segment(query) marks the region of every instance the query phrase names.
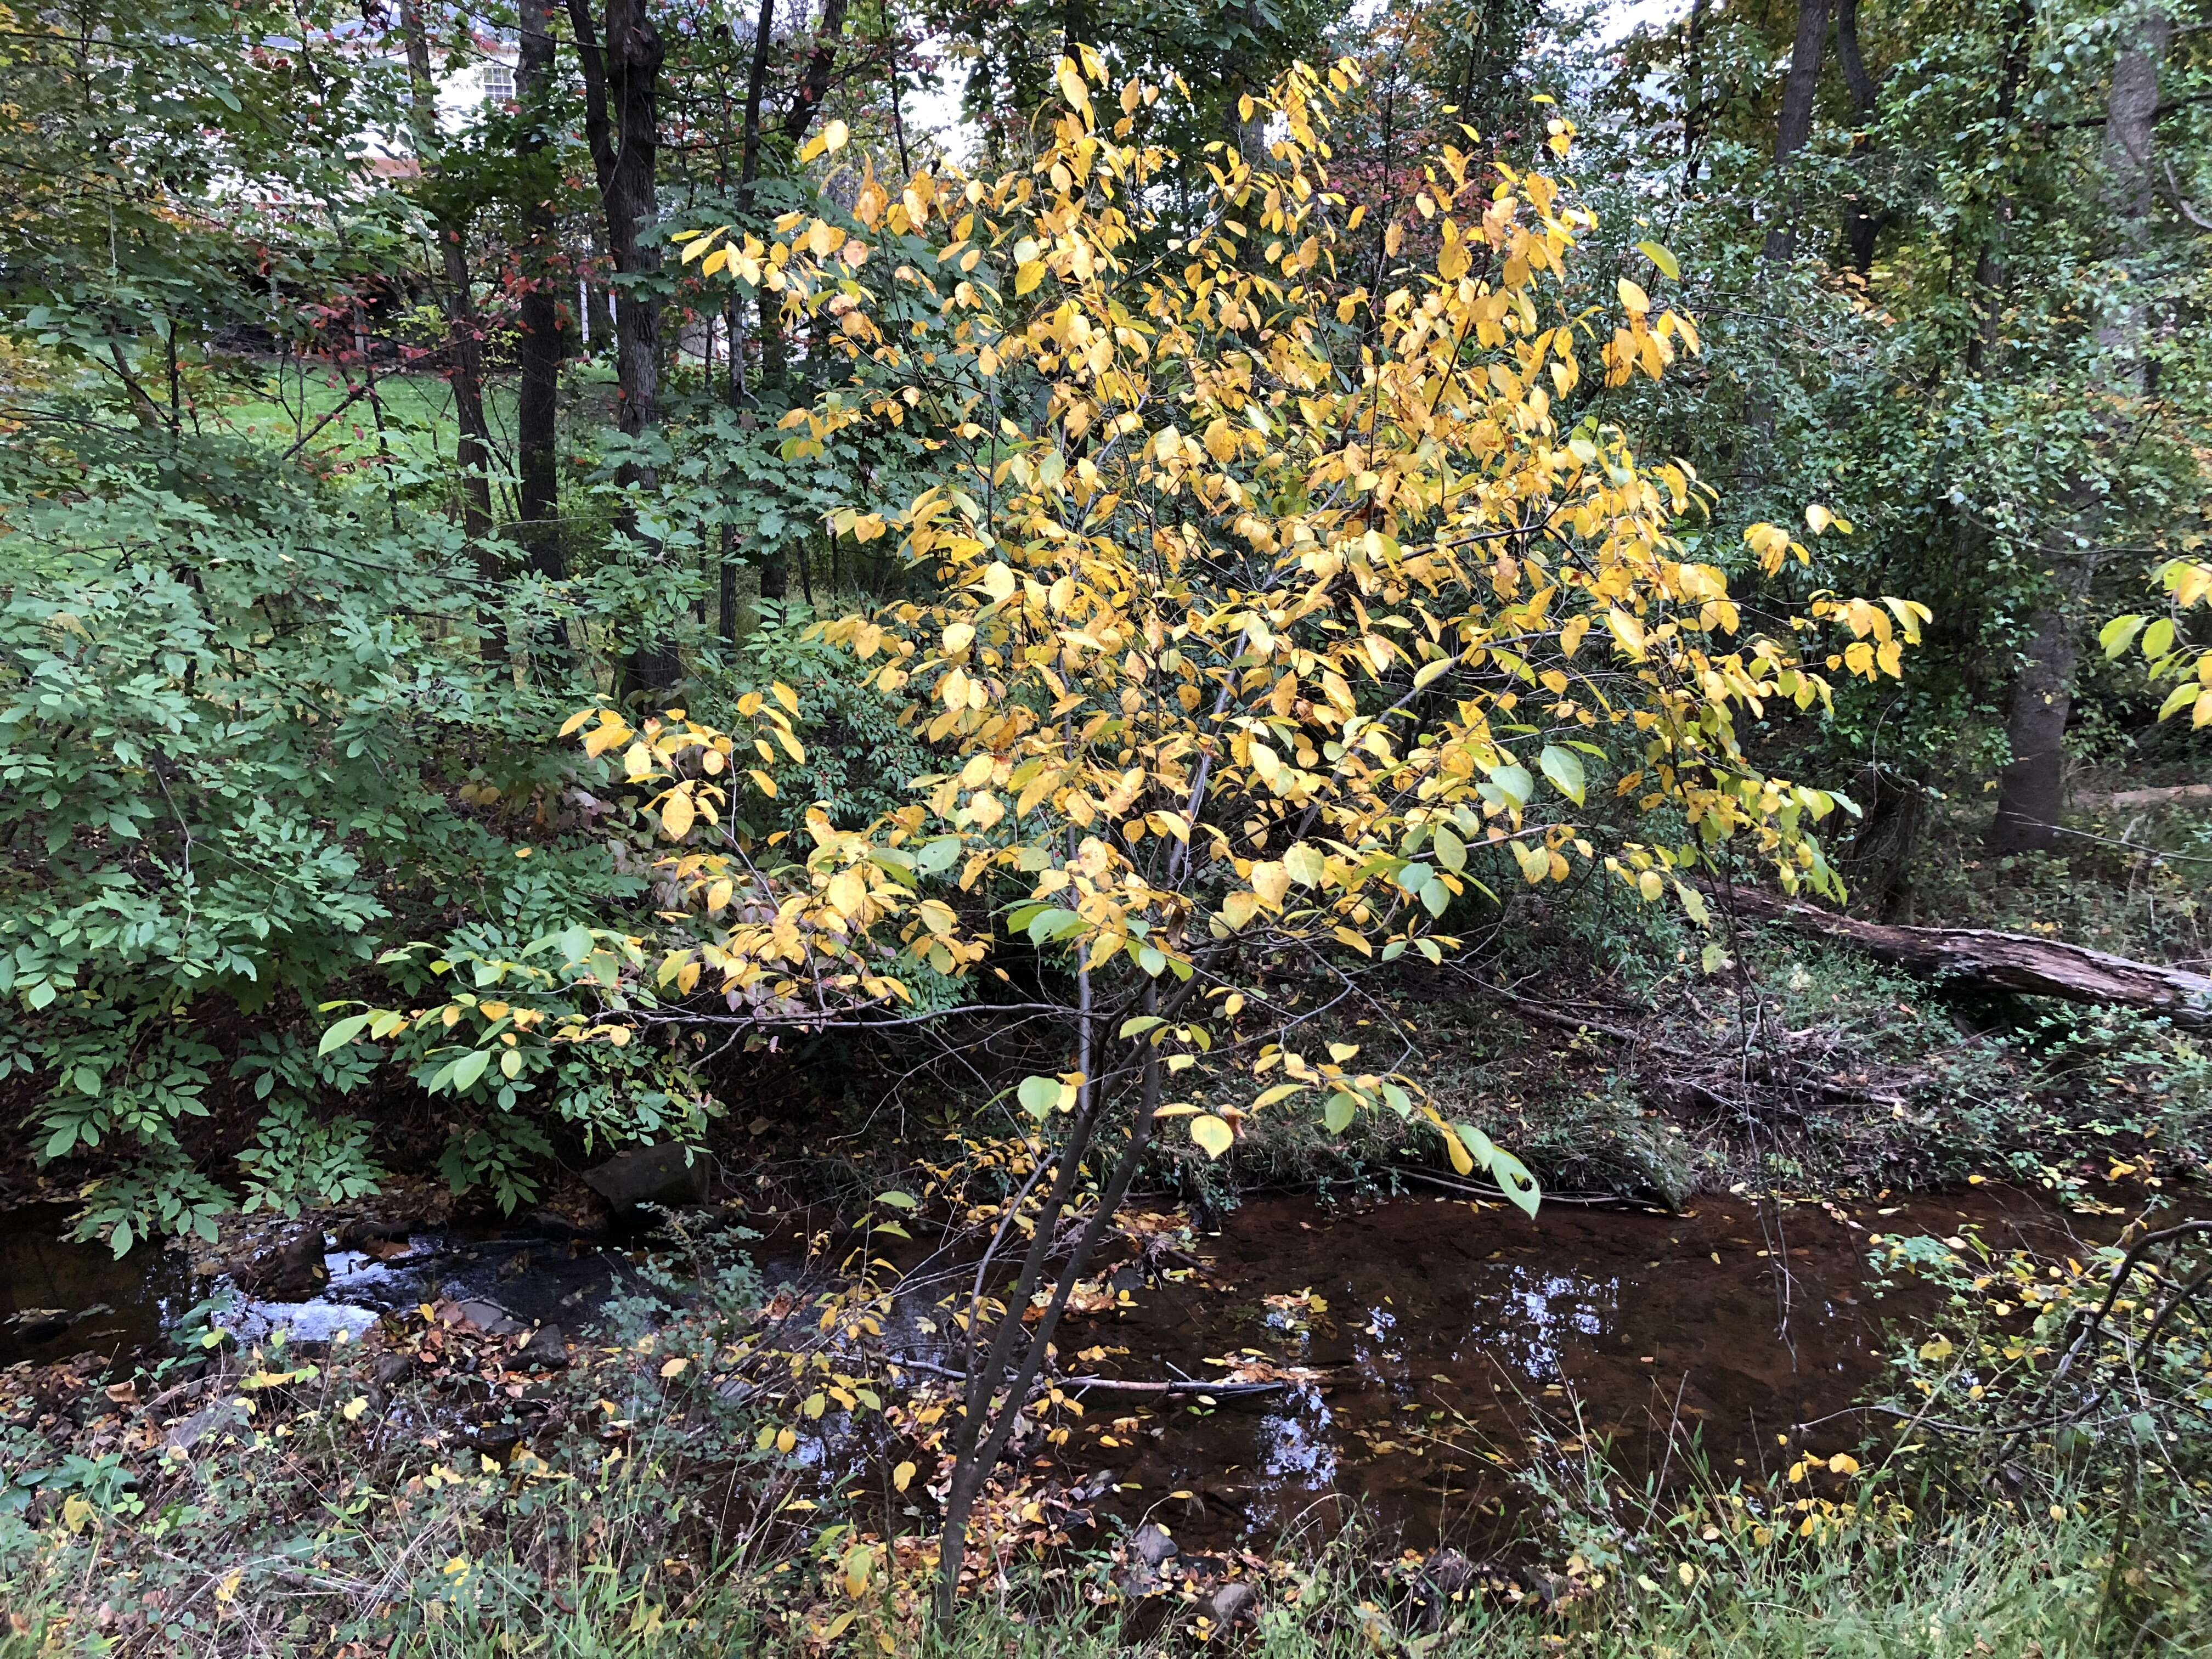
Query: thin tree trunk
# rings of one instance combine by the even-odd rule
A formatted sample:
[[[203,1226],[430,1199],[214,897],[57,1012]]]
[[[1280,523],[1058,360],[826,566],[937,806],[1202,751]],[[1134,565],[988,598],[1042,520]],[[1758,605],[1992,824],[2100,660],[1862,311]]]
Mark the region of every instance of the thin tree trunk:
[[[1081,1107],[1051,1195],[1036,1221],[1035,1241],[983,1367],[970,1367],[963,1417],[955,1435],[956,1455],[940,1539],[940,1565],[936,1604],[939,1620],[949,1619],[955,1603],[966,1546],[966,1526],[984,1481],[1002,1455],[1048,1353],[1066,1303],[1141,1163],[1161,1102],[1163,1070],[1158,1048],[1143,1042],[1139,1102],[1128,1139],[1070,1256],[1055,1278],[1052,1295],[1012,1378],[1006,1381],[1006,1399],[987,1434],[982,1428],[992,1394],[1002,1379],[1031,1293],[1061,1210],[1071,1190],[1097,1114],[1103,1109],[1103,1089],[1094,1091],[1089,1111]],[[1157,986],[1147,986],[1142,1002],[1145,1013],[1158,1017],[1164,1011]],[[1170,997],[1164,1012],[1170,1018],[1190,994],[1187,987]]]
[[[567,0],[584,70],[586,134],[600,189],[610,252],[617,272],[616,311],[618,429],[633,439],[648,437],[659,424],[660,248],[644,234],[657,215],[658,90],[665,48],[649,9],[649,0],[607,0],[604,50],[594,30],[587,0]],[[636,643],[623,667],[623,696],[641,702],[655,702],[681,682],[682,664],[672,643],[655,639]],[[621,483],[649,491],[658,487],[658,471],[648,462],[629,462],[617,474]]]
[[[489,433],[483,402],[480,327],[473,301],[464,225],[434,210],[431,221],[440,247],[444,287],[442,300],[447,326],[448,378],[453,392],[459,430],[455,458],[461,477],[463,528],[474,545],[490,610],[483,633],[485,656],[503,661],[507,654],[503,626],[495,619],[499,559],[490,543]],[[417,161],[427,183],[435,165],[440,146],[428,39],[417,0],[401,0],[400,15],[410,83],[410,117]]]
[[[586,134],[600,190],[611,259],[616,271],[615,317],[617,338],[617,427],[628,436],[645,434],[659,423],[659,302],[651,290],[660,267],[659,248],[641,234],[657,213],[658,79],[665,49],[643,0],[607,0],[607,38],[603,50],[586,0],[567,0],[584,69]],[[658,481],[649,469],[632,468],[633,477],[649,485]]]
[[[1698,154],[1705,118],[1703,50],[1708,10],[1708,0],[1692,0],[1687,19],[1684,77],[1683,193],[1686,196],[1694,186],[1698,173]]]
[[[1790,159],[1810,138],[1828,27],[1830,0],[1799,0],[1797,25],[1778,122],[1775,159],[1778,174],[1785,171]],[[1798,204],[1794,191],[1778,210],[1779,216],[1769,232],[1764,248],[1766,258],[1785,264],[1794,256]]]
[[[761,0],[747,83],[742,138],[738,201],[741,213],[750,216],[752,210],[761,158],[763,107],[773,41],[774,0]],[[757,293],[761,360],[758,389],[781,391],[784,379],[778,301],[764,286]],[[760,573],[760,598],[780,604],[788,596],[788,561],[784,545],[780,542],[767,550]]]
[[[2004,296],[2008,285],[2007,245],[2012,204],[2008,194],[1994,210],[1976,260],[1973,302],[1978,313],[1966,349],[1966,367],[1971,374],[1980,374],[1997,343]],[[2000,143],[2016,113],[2020,90],[2027,72],[2033,18],[2033,0],[2017,0],[1999,73],[1996,112]]]
[[[1853,100],[1858,127],[1852,137],[1851,165],[1859,180],[1846,206],[1843,234],[1850,268],[1863,278],[1871,272],[1879,233],[1887,216],[1876,213],[1868,198],[1873,142],[1866,131],[1873,124],[1879,103],[1880,84],[1865,69],[1858,36],[1858,0],[1837,0],[1836,31],[1838,63]]]
[[[546,149],[555,53],[548,0],[520,0],[520,49],[517,87],[526,124],[520,146],[526,162],[526,188],[532,198],[524,213],[530,240],[523,274],[526,288],[520,307],[519,380],[517,438],[520,535],[532,569],[556,582],[566,575],[558,514],[557,417],[559,373],[565,347],[556,286],[561,280],[556,224],[550,198],[538,199],[538,170],[531,165]]]
[[[2071,681],[2079,651],[2080,603],[2090,589],[2105,514],[2104,496],[2077,477],[2067,493],[2073,510],[2047,540],[2057,600],[2036,614],[2008,702],[2007,731],[2012,757],[2002,774],[1988,845],[1998,853],[2049,849],[2057,843],[2063,787],[2063,735],[2070,711]],[[2135,34],[2115,61],[2104,132],[2106,188],[2125,253],[2138,254],[2145,246],[2155,204],[2154,132],[2162,60],[2171,43],[2174,24],[2159,0],[2149,0],[2139,9]],[[2097,373],[2125,405],[2141,399],[2147,391],[2147,306],[2135,283],[2100,312],[2094,331]],[[2117,443],[2124,435],[2116,426],[2104,439]]]
[[[781,126],[786,139],[795,147],[801,142],[829,91],[848,8],[848,0],[827,0],[793,104],[787,112]]]
[[[2078,623],[2070,603],[2049,605],[2034,615],[2020,668],[2008,695],[2006,735],[2011,759],[2001,772],[1996,811],[1988,839],[1990,850],[2001,854],[2051,849],[2057,842],[2063,783],[2063,737],[2070,710],[2070,684],[2078,657]],[[2078,594],[2064,590],[2064,599],[2078,599]]]

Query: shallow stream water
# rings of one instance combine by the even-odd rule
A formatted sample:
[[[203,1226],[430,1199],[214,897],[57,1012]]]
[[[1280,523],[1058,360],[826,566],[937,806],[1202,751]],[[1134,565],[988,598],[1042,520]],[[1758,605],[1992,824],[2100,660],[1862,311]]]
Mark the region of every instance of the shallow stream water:
[[[2066,1218],[2024,1195],[1981,1188],[1960,1197],[1833,1207],[1705,1198],[1677,1214],[1546,1206],[1533,1222],[1512,1209],[1412,1199],[1358,1212],[1326,1212],[1301,1199],[1249,1202],[1204,1243],[1212,1273],[1138,1292],[1134,1308],[1092,1321],[1060,1346],[1127,1348],[1091,1368],[1126,1376],[1223,1375],[1206,1361],[1246,1357],[1314,1369],[1327,1379],[1267,1397],[1162,1404],[1120,1448],[1100,1447],[1111,1428],[1086,1432],[1085,1460],[1110,1459],[1117,1482],[1109,1506],[1168,1517],[1177,1533],[1273,1534],[1310,1516],[1327,1522],[1356,1509],[1418,1545],[1480,1537],[1505,1492],[1499,1466],[1541,1453],[1557,1468],[1598,1451],[1632,1480],[1704,1458],[1725,1476],[1792,1460],[1780,1442],[1838,1450],[1860,1437],[1850,1419],[1801,1436],[1796,1427],[1844,1410],[1884,1371],[1884,1327],[1930,1310],[1924,1286],[1877,1289],[1869,1243],[1882,1235],[1978,1233],[1991,1244],[2054,1251],[2068,1239]]]
[[[1120,1270],[1124,1305],[1070,1320],[1059,1345],[1068,1371],[1153,1382],[1223,1377],[1229,1364],[1297,1375],[1295,1386],[1245,1398],[1092,1395],[1068,1443],[1030,1453],[1124,1517],[1159,1519],[1186,1541],[1265,1538],[1309,1518],[1330,1526],[1356,1510],[1415,1544],[1475,1540],[1492,1532],[1506,1491],[1498,1467],[1540,1455],[1557,1469],[1599,1449],[1631,1480],[1705,1458],[1725,1474],[1788,1461],[1781,1443],[1839,1449],[1858,1438],[1850,1419],[1801,1435],[1796,1427],[1844,1410],[1883,1370],[1884,1324],[1929,1311],[1924,1290],[1879,1288],[1868,1254],[1881,1235],[1978,1233],[1994,1246],[2027,1245],[2049,1255],[2068,1244],[2068,1219],[2029,1196],[1984,1187],[1959,1195],[1838,1206],[1707,1197],[1680,1214],[1547,1205],[1534,1221],[1509,1208],[1413,1197],[1358,1209],[1283,1197],[1247,1201],[1164,1277]],[[282,1325],[310,1340],[364,1329],[383,1314],[441,1299],[492,1301],[525,1323],[559,1323],[574,1334],[636,1280],[638,1251],[591,1241],[418,1235],[372,1254],[331,1250],[323,1294],[300,1304],[235,1300],[222,1317],[248,1337]],[[0,1365],[94,1350],[120,1358],[154,1343],[192,1306],[193,1291],[175,1254],[143,1249],[118,1262],[100,1249],[57,1243],[63,1212],[49,1206],[0,1215]],[[773,1250],[763,1245],[769,1283],[781,1275]]]

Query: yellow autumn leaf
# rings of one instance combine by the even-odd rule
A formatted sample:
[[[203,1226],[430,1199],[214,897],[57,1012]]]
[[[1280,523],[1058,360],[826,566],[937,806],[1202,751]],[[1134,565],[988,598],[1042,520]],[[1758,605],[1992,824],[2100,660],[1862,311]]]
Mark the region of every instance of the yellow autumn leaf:
[[[1249,878],[1253,892],[1270,907],[1279,907],[1287,895],[1291,884],[1291,874],[1284,863],[1270,860],[1254,863]]]
[[[661,815],[663,833],[672,839],[679,841],[687,834],[694,823],[695,810],[687,784],[672,791],[663,799]]]
[[[1091,103],[1088,90],[1073,59],[1063,58],[1057,70],[1056,82],[1062,97],[1071,107],[1087,117],[1091,113]]]
[[[1193,1117],[1190,1125],[1191,1139],[1212,1158],[1218,1160],[1233,1146],[1235,1136],[1231,1126],[1219,1117],[1210,1114],[1201,1114]]]

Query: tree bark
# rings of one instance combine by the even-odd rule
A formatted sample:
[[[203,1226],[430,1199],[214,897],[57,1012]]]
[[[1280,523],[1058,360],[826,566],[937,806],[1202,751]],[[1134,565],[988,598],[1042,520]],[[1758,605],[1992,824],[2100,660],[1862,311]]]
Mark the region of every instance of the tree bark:
[[[1684,76],[1683,193],[1686,196],[1694,186],[1698,172],[1698,153],[1705,118],[1703,50],[1708,13],[1708,0],[1692,0],[1687,19]]]
[[[665,48],[646,0],[606,0],[606,37],[603,49],[593,27],[588,0],[566,0],[584,70],[586,136],[599,185],[611,258],[615,266],[618,430],[633,439],[647,436],[659,425],[660,247],[644,234],[657,214],[658,92]],[[637,642],[623,665],[623,696],[642,704],[659,702],[682,681],[682,662],[672,643],[657,637]],[[658,487],[658,470],[647,461],[630,461],[617,474],[621,483],[648,490]]]
[[[1979,311],[1966,350],[1968,373],[1980,374],[1996,343],[2004,295],[2008,286],[2007,242],[2011,206],[2008,198],[1999,204],[1984,234],[1973,276],[1974,303]],[[2016,114],[2020,88],[2026,76],[2033,19],[2033,0],[2016,0],[1998,79],[1996,114],[2000,134]]]
[[[1987,841],[1990,851],[2000,854],[2049,850],[2057,844],[2063,790],[2063,737],[2070,709],[2070,683],[2078,657],[2077,622],[2069,604],[2040,610],[2033,617],[2022,661],[2008,696],[2006,735],[2011,758],[2000,775],[1997,808]]]
[[[659,304],[653,289],[661,264],[659,247],[641,234],[657,214],[658,82],[666,51],[645,0],[606,0],[606,41],[601,49],[586,0],[567,0],[584,70],[586,135],[599,185],[610,255],[617,274],[617,427],[629,436],[643,434],[659,423]],[[651,468],[632,467],[635,482],[658,483]]]
[[[1812,129],[1829,21],[1830,0],[1799,0],[1797,24],[1778,122],[1775,158],[1778,173],[1784,169],[1790,159],[1808,142]],[[1785,264],[1795,255],[1797,203],[1794,192],[1780,210],[1780,216],[1770,230],[1764,247],[1766,258]]]
[[[523,216],[530,240],[522,275],[526,286],[520,307],[518,425],[517,429],[520,534],[532,568],[551,580],[562,580],[566,574],[558,516],[557,416],[559,373],[566,346],[557,292],[562,279],[551,199],[537,199],[540,185],[533,161],[546,150],[555,52],[548,0],[520,0],[520,47],[517,89],[526,122],[520,147],[526,160],[526,189],[532,195]]]
[[[2079,606],[2094,579],[2094,550],[2102,529],[2106,499],[2078,477],[2067,491],[2071,511],[2045,542],[2058,594],[2032,619],[2022,663],[2008,696],[2007,731],[2012,757],[2000,775],[1998,799],[1987,843],[1994,853],[2048,850],[2057,842],[2063,790],[2063,734],[2070,712],[2070,688],[2079,649]],[[2172,37],[2172,18],[2158,0],[2148,0],[2138,10],[2134,33],[2115,61],[2104,134],[2105,186],[2124,255],[2142,251],[2157,199],[2154,149],[2161,64]],[[2124,404],[2140,399],[2148,390],[2148,313],[2137,283],[2100,312],[2094,330],[2096,373]],[[2109,443],[2124,436],[2117,427],[2103,434]]]
[[[828,94],[848,8],[848,0],[827,0],[793,104],[785,113],[782,128],[785,139],[793,145],[799,144]]]
[[[1866,130],[1873,123],[1879,102],[1880,83],[1866,70],[1858,38],[1858,0],[1837,0],[1836,33],[1838,63],[1853,100],[1858,126],[1852,141],[1852,166],[1860,180],[1846,206],[1844,231],[1846,255],[1850,269],[1863,278],[1871,272],[1879,233],[1887,216],[1876,213],[1868,199],[1872,142]]]
[[[483,635],[484,655],[497,661],[507,658],[505,630],[497,620],[495,583],[500,574],[496,551],[490,546],[489,432],[483,403],[481,330],[473,300],[464,225],[434,208],[431,224],[440,247],[443,287],[441,297],[447,328],[447,378],[453,392],[457,419],[456,465],[460,474],[463,528],[475,548],[490,609]],[[440,146],[429,49],[418,0],[401,0],[400,16],[410,85],[410,124],[418,167],[427,184],[436,165]]]
[[[1864,921],[1747,889],[1722,890],[1706,884],[1705,889],[1747,917],[1779,922],[1798,932],[1852,945],[1897,967],[1988,988],[2056,997],[2076,1002],[2138,1008],[2195,1028],[2212,1024],[2212,977],[2160,963],[2143,962],[2036,936],[1977,929],[1887,926]]]

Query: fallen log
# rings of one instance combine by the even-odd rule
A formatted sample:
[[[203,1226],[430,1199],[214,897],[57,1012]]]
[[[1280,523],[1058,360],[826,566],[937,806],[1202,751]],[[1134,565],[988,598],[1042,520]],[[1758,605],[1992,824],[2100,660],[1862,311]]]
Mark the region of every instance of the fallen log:
[[[2136,789],[2117,792],[2106,798],[2104,805],[2122,810],[2212,801],[2212,783]]]
[[[2212,1027],[2212,977],[2164,964],[2140,961],[2033,935],[1978,929],[1895,926],[1871,923],[1754,890],[1703,884],[1709,895],[1741,916],[1778,922],[1801,933],[1852,945],[1908,971],[1999,989],[2100,1005],[2126,1006],[2166,1016],[2182,1025]]]

